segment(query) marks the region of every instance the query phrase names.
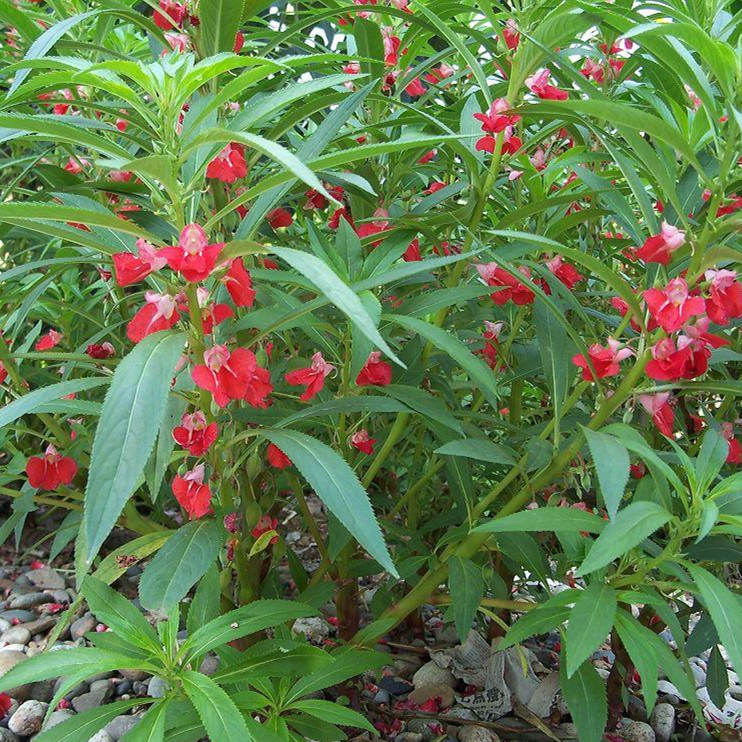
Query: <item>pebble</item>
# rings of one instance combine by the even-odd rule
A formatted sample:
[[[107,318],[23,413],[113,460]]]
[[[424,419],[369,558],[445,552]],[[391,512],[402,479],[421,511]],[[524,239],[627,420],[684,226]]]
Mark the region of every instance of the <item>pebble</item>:
[[[70,632],[73,639],[81,638],[83,635],[94,630],[97,624],[97,621],[91,612],[86,614],[72,623],[70,627]]]
[[[322,618],[316,617],[299,618],[295,621],[292,627],[294,633],[303,635],[310,641],[317,644],[323,643],[330,635],[332,626]]]
[[[140,682],[144,680],[148,677],[147,673],[141,670],[133,669],[124,669],[120,671],[120,675],[129,681],[133,682],[138,681]]]
[[[74,712],[68,709],[60,709],[52,712],[42,727],[45,730],[49,729],[61,723],[74,716]]]
[[[114,738],[104,729],[98,732],[92,737],[87,742],[115,742]]]
[[[113,689],[110,683],[103,688],[99,688],[75,697],[72,701],[73,708],[79,713],[82,713],[97,708],[110,698]]]
[[[459,742],[500,742],[500,737],[493,731],[483,727],[475,726],[464,726],[460,731],[458,736]]]
[[[114,696],[118,697],[131,692],[133,686],[132,682],[127,680],[123,680],[114,686]]]
[[[31,632],[26,629],[19,626],[15,626],[4,632],[0,637],[0,642],[7,644],[13,644],[26,645],[30,641],[32,636]]]
[[[421,734],[423,738],[423,742],[432,742],[439,737],[431,727],[431,723],[436,723],[425,719],[412,719],[407,722],[407,731],[419,734]]]
[[[26,655],[22,652],[10,650],[0,651],[0,677],[2,677],[20,662],[26,659]],[[22,701],[26,700],[30,693],[31,685],[22,685],[5,691],[12,697]]]
[[[53,569],[49,567],[43,567],[43,568],[32,570],[26,573],[26,577],[31,584],[41,589],[60,590],[66,588],[64,578]]]
[[[34,683],[31,688],[30,695],[33,699],[49,703],[52,699],[54,695],[55,679],[48,680],[40,681]]]
[[[409,732],[404,732],[394,737],[394,742],[423,742],[423,735],[419,733]]]
[[[2,633],[8,630],[11,626],[11,625],[10,621],[6,621],[5,619],[0,619],[0,633]]]
[[[11,732],[22,737],[28,737],[40,731],[45,714],[48,707],[48,704],[33,700],[28,700],[21,704],[17,710],[10,719],[8,726]]]
[[[399,696],[404,695],[410,692],[414,689],[414,686],[408,682],[391,676],[384,676],[378,683],[378,687],[386,691],[392,696]]]
[[[153,698],[163,698],[169,689],[169,687],[165,680],[157,676],[153,676],[148,687],[148,695]]]
[[[14,609],[27,609],[49,603],[54,602],[52,596],[42,592],[36,592],[14,597],[9,604],[9,608]]]
[[[675,729],[675,710],[673,706],[668,703],[657,703],[653,709],[649,723],[655,733],[657,742],[669,742],[672,735]]]
[[[36,614],[27,610],[8,610],[0,613],[0,617],[12,625],[12,621],[16,619],[22,623],[25,623],[33,621],[37,618]]]
[[[18,737],[13,733],[10,730],[0,727],[0,742],[18,742]]]
[[[42,633],[56,625],[57,620],[54,616],[48,615],[18,625],[17,628],[22,628],[28,630],[33,635]]]
[[[453,687],[457,681],[449,669],[439,667],[435,662],[431,661],[421,667],[413,676],[412,681],[415,688],[433,685],[445,685]]]
[[[373,702],[377,704],[389,704],[391,701],[391,696],[389,692],[383,689],[379,689],[376,694],[373,698]]]
[[[118,742],[123,736],[139,723],[141,717],[130,715],[122,715],[115,718],[105,726],[104,730],[105,730],[114,742]]]
[[[655,732],[649,724],[638,721],[634,721],[627,719],[622,720],[621,734],[625,742],[656,742]]]
[[[416,687],[414,691],[409,694],[408,699],[421,706],[427,701],[435,698],[440,699],[441,708],[448,708],[452,706],[454,701],[454,693],[453,689],[450,685],[440,684],[433,684]]]

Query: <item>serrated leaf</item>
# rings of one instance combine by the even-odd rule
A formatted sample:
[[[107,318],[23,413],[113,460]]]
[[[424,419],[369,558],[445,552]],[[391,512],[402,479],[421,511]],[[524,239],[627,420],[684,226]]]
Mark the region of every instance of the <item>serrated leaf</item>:
[[[537,605],[514,623],[509,629],[499,648],[504,649],[533,636],[549,632],[563,624],[569,618],[571,610],[568,606],[577,600],[579,593],[576,589],[570,589],[554,595],[541,605]]]
[[[170,701],[166,700],[155,703],[134,727],[121,738],[122,742],[164,742],[166,718]]]
[[[714,645],[711,650],[707,666],[707,689],[712,702],[719,708],[723,708],[727,702],[725,696],[729,685],[728,671],[724,660],[719,649],[718,645]]]
[[[503,533],[510,532],[533,532],[550,531],[599,533],[606,527],[606,522],[598,516],[590,512],[567,507],[543,507],[521,511],[501,518],[497,518],[474,528],[473,532]]]
[[[104,403],[93,446],[85,498],[85,514],[84,521],[87,550],[86,564],[89,566],[113,527],[142,475],[155,441],[168,397],[174,368],[183,350],[185,336],[179,333],[159,332],[144,338],[118,365]]]
[[[353,727],[375,732],[375,728],[371,724],[364,716],[353,710],[336,703],[320,700],[303,700],[295,702],[292,706],[292,709],[298,710],[322,720],[336,725]]]
[[[242,715],[226,692],[207,676],[187,669],[181,675],[181,680],[184,690],[196,709],[207,733],[216,742],[252,742],[252,737],[248,731]]]
[[[332,513],[374,559],[393,575],[397,576],[396,569],[387,548],[367,494],[355,474],[341,456],[326,445],[307,435],[295,431],[265,429],[260,432],[286,454]]]
[[[145,569],[141,577],[139,594],[142,605],[150,610],[168,613],[187,593],[190,589],[205,573],[215,560],[222,542],[220,526],[214,519],[192,521],[176,531]]]
[[[494,464],[513,466],[516,462],[511,450],[504,446],[484,439],[476,438],[470,438],[457,441],[452,441],[438,448],[435,452],[441,455],[460,456]]]
[[[243,0],[200,0],[199,13],[201,36],[206,56],[214,55],[223,52],[231,52],[234,48],[236,35],[241,23],[243,14]]]
[[[566,674],[566,662],[562,661],[560,669],[560,683],[564,698],[575,725],[581,742],[602,742],[607,719],[607,705],[605,687],[603,681],[597,671],[589,661],[583,662],[570,678]]]
[[[485,590],[485,586],[481,568],[469,559],[453,556],[449,560],[449,585],[455,621],[456,630],[462,642],[466,639],[470,631]]]
[[[126,711],[138,705],[151,702],[150,699],[137,698],[107,704],[78,714],[36,735],[33,739],[39,742],[78,742],[91,738],[111,721]]]
[[[596,468],[605,506],[610,518],[614,520],[618,511],[630,473],[630,461],[628,452],[624,445],[615,437],[602,432],[598,432],[582,427]]]
[[[597,582],[591,584],[580,594],[571,612],[566,634],[567,676],[571,678],[579,668],[601,645],[612,629],[617,605],[616,593],[609,585]]]

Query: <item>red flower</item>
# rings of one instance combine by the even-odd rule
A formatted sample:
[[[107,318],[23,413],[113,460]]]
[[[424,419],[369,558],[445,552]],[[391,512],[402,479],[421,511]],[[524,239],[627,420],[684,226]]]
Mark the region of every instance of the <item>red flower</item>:
[[[583,280],[584,276],[578,272],[574,266],[565,262],[561,255],[557,255],[544,262],[549,271],[553,274],[572,292],[577,283]],[[550,289],[544,281],[544,290],[546,294],[550,293]]]
[[[276,446],[274,444],[270,443],[267,450],[267,456],[269,464],[274,468],[281,469],[285,469],[292,465],[293,463],[287,455]]]
[[[34,347],[37,352],[41,352],[50,350],[58,345],[64,337],[62,333],[51,329],[37,341]]]
[[[197,365],[192,370],[192,377],[197,386],[212,393],[215,403],[224,408],[230,400],[243,399],[253,407],[266,408],[268,403],[264,399],[273,391],[268,370],[258,366],[254,352],[244,348],[238,348],[231,354],[225,345],[216,345],[204,352],[204,365]]]
[[[624,318],[629,311],[629,307],[626,301],[619,297],[611,297],[611,305],[620,312],[621,316]],[[632,328],[637,332],[642,331],[640,326],[632,314],[630,322]],[[657,325],[656,321],[651,316],[647,323],[647,329],[650,331],[656,329]]]
[[[126,286],[139,282],[152,273],[164,267],[168,262],[166,258],[157,251],[155,247],[143,239],[139,239],[136,243],[138,255],[128,252],[117,253],[112,256],[116,281],[119,286]]]
[[[491,300],[498,305],[502,305],[511,300],[517,305],[524,305],[533,303],[535,296],[534,292],[507,271],[494,263],[475,265],[479,275],[486,284],[493,287],[504,287],[490,295]],[[520,266],[516,270],[526,278],[531,279],[531,272],[526,266]]]
[[[261,516],[256,525],[252,530],[251,534],[256,540],[262,536],[262,535],[271,531],[275,531],[278,525],[278,521],[276,518],[272,518],[268,515]],[[272,537],[269,543],[273,546],[278,540],[278,535]]]
[[[418,238],[414,238],[410,243],[408,247],[402,257],[405,262],[414,262],[422,260],[420,249],[419,240]]]
[[[726,460],[727,463],[736,465],[742,463],[742,445],[738,439],[734,437],[734,432],[732,423],[727,422],[723,422],[721,426],[723,437],[728,441],[728,454]]]
[[[437,154],[437,150],[433,149],[428,152],[422,156],[417,160],[418,164],[426,164],[433,160]]]
[[[174,0],[160,0],[159,5],[160,9],[170,17],[177,25],[181,25],[186,18],[188,18],[188,13],[186,3],[181,3]],[[173,23],[161,12],[155,11],[153,18],[155,24],[160,28],[167,31],[174,27]]]
[[[239,31],[236,33],[235,40],[233,51],[236,55],[243,49],[245,41],[245,37],[243,31]]]
[[[388,213],[384,208],[378,208],[374,213],[374,221],[361,224],[356,228],[356,232],[359,238],[363,239],[365,237],[379,234],[389,228]],[[376,247],[381,243],[381,239],[371,243],[372,247]]]
[[[540,70],[526,80],[525,83],[529,90],[535,94],[541,99],[550,100],[567,100],[569,95],[567,91],[557,88],[549,83],[551,76],[551,71],[548,68]]]
[[[67,485],[71,483],[77,472],[77,464],[72,458],[61,456],[53,445],[49,445],[43,457],[32,457],[27,460],[26,471],[29,483],[33,488],[52,491],[56,489],[61,485]]]
[[[177,307],[177,299],[167,294],[159,294],[148,290],[145,294],[145,304],[130,321],[127,327],[127,336],[132,342],[137,343],[147,336],[156,332],[172,328],[180,317]]]
[[[516,49],[519,45],[520,35],[517,25],[514,19],[509,19],[502,31],[503,37],[507,47],[511,51]]]
[[[634,252],[635,257],[643,260],[647,263],[658,263],[663,265],[667,265],[673,252],[685,244],[685,232],[663,221],[660,234],[651,237],[646,240],[642,247]]]
[[[245,269],[243,259],[238,257],[232,261],[227,272],[222,280],[224,282],[232,300],[236,306],[241,306],[252,307],[255,299],[255,292],[252,287],[252,281],[250,273]]]
[[[183,477],[176,475],[172,484],[172,490],[175,497],[178,502],[188,514],[190,520],[198,519],[210,512],[211,491],[208,485],[203,483],[205,472],[204,464],[199,464],[191,470],[186,472]]]
[[[70,157],[64,168],[68,173],[75,175],[82,173],[85,168],[90,166],[90,162],[84,158],[77,158]]]
[[[690,296],[687,283],[683,278],[678,277],[670,281],[664,289],[652,288],[642,293],[650,314],[665,331],[674,332],[680,329],[691,317],[703,314],[705,310],[705,300],[699,296]]]
[[[270,225],[274,230],[276,229],[288,227],[293,223],[293,218],[291,212],[283,208],[276,208],[267,214],[267,219]]]
[[[710,351],[703,340],[690,338],[685,335],[679,335],[677,344],[670,338],[665,338],[659,341],[652,349],[652,358],[647,365],[646,372],[649,378],[662,381],[675,381],[681,378],[692,379],[703,374],[707,370]]]
[[[8,375],[8,371],[7,370],[1,361],[0,362],[0,384],[4,383]]]
[[[206,177],[216,179],[228,184],[232,184],[246,176],[248,171],[246,161],[244,155],[244,149],[242,145],[237,143],[230,143],[209,163],[206,172]]]
[[[504,322],[500,322],[494,323],[490,321],[485,321],[485,332],[482,334],[485,341],[483,348],[477,353],[481,354],[489,366],[494,370],[498,364],[498,353],[499,337],[504,326]]]
[[[110,342],[105,342],[102,344],[92,344],[88,345],[85,352],[92,358],[103,360],[115,355],[115,349]]]
[[[183,276],[187,282],[197,282],[202,281],[209,276],[214,269],[218,257],[224,247],[224,243],[208,244],[206,235],[202,227],[196,224],[189,224],[182,230],[177,246],[166,247],[160,250],[158,255],[166,258],[168,265]]]
[[[602,378],[617,375],[620,371],[620,362],[633,354],[629,348],[622,348],[618,341],[608,338],[606,347],[596,344],[591,345],[588,349],[589,358],[595,370],[595,376],[583,354],[577,354],[572,358],[572,362],[582,369],[582,379],[588,381],[594,381],[596,376]]]
[[[375,386],[384,386],[390,384],[392,379],[392,370],[389,364],[381,360],[381,352],[375,351],[369,355],[365,364],[359,373],[356,379],[356,384],[360,386],[374,385]]]
[[[203,330],[204,334],[212,334],[214,326],[219,324],[228,318],[233,317],[234,313],[232,309],[229,305],[222,303],[208,303],[209,293],[208,289],[200,286],[197,290],[197,297],[199,306],[201,309],[201,317]]]
[[[182,415],[181,425],[174,428],[172,432],[173,438],[180,446],[188,450],[192,456],[203,456],[206,452],[217,439],[218,433],[217,422],[207,423],[205,414],[199,410],[194,413]]]
[[[351,436],[350,442],[352,446],[363,453],[370,455],[374,453],[374,445],[377,441],[375,439],[371,438],[367,430],[362,429]]]
[[[655,425],[662,434],[668,437],[672,437],[674,424],[674,411],[670,403],[671,395],[670,391],[665,393],[649,394],[639,395],[639,400],[644,409],[650,414]]]
[[[311,399],[323,389],[326,377],[335,370],[335,366],[326,362],[320,352],[316,352],[312,357],[312,362],[310,367],[303,368],[287,373],[285,376],[286,381],[293,386],[306,385],[306,389],[302,394],[300,398],[303,402]]]
[[[710,298],[706,300],[706,311],[710,319],[718,325],[727,325],[730,318],[736,318],[742,316],[742,284],[736,281],[737,275],[736,271],[722,270],[707,270],[704,277],[711,282],[710,289]]]
[[[12,700],[7,693],[0,693],[0,718],[4,717],[7,713],[12,705]]]
[[[491,106],[489,112],[485,114],[479,113],[474,114],[474,118],[481,122],[482,131],[493,134],[500,133],[513,126],[520,120],[520,115],[516,114],[510,115],[503,113],[512,107],[506,98],[499,98],[494,101]]]
[[[415,77],[410,84],[406,85],[405,92],[411,97],[418,97],[423,95],[426,91],[425,87],[420,80],[419,77]]]

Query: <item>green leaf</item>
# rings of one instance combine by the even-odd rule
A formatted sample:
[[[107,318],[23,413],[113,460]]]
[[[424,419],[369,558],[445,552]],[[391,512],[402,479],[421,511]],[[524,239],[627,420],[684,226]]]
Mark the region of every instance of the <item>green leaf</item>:
[[[279,600],[260,600],[229,612],[213,620],[200,628],[186,639],[179,652],[186,662],[195,656],[200,656],[211,650],[224,645],[234,640],[280,624],[300,618],[315,615],[316,611],[302,603]]]
[[[606,527],[606,522],[598,516],[592,513],[569,507],[541,507],[522,511],[501,518],[497,518],[474,528],[472,532],[486,532],[493,533],[541,531],[586,532],[599,533]]]
[[[602,742],[607,719],[607,705],[605,687],[603,681],[597,671],[589,661],[584,661],[572,676],[568,677],[566,670],[567,663],[563,661],[560,668],[560,683],[564,698],[578,732],[580,742]]]
[[[493,372],[485,362],[475,355],[457,338],[450,333],[430,323],[411,317],[386,314],[382,318],[417,333],[434,345],[435,347],[449,355],[469,376],[472,381],[482,392],[489,402],[498,408],[498,392],[496,378]]]
[[[384,42],[379,24],[374,20],[356,17],[351,30],[355,39],[358,56],[362,59],[360,63],[361,71],[367,74],[375,81],[381,77],[384,71]]]
[[[152,702],[151,699],[136,698],[104,705],[78,714],[36,735],[33,739],[39,742],[80,742],[91,738],[111,721],[118,716],[136,706]],[[131,738],[126,737],[124,742],[130,742]]]
[[[302,697],[344,681],[365,671],[383,666],[386,662],[383,654],[372,651],[353,649],[348,649],[332,656],[332,662],[297,681],[287,694],[286,703],[291,703]]]
[[[228,665],[213,676],[214,680],[222,685],[228,682],[245,681],[254,678],[279,677],[300,677],[316,670],[331,662],[329,655],[323,650],[309,645],[278,640],[267,640],[242,652],[239,661]]]
[[[570,589],[554,595],[541,605],[537,605],[509,628],[505,637],[498,648],[503,649],[536,635],[546,633],[562,625],[570,617],[571,609],[567,607],[578,599],[579,593],[576,589]]]
[[[462,642],[466,639],[470,631],[485,589],[481,568],[469,559],[452,556],[449,559],[449,585],[455,621],[456,630]]]
[[[24,415],[33,413],[46,404],[60,400],[64,396],[95,388],[110,383],[111,379],[107,377],[96,377],[85,379],[78,379],[50,385],[37,389],[22,396],[7,404],[0,409],[0,428],[10,424]]]
[[[302,700],[294,703],[291,708],[305,713],[332,724],[353,727],[375,732],[375,729],[367,719],[359,713],[339,704],[321,700]]]
[[[611,520],[615,519],[628,481],[630,469],[630,461],[628,452],[624,445],[616,438],[605,433],[593,431],[583,426],[583,430],[593,459],[595,464],[605,506]]]
[[[403,364],[389,346],[379,332],[374,321],[355,292],[337,276],[333,270],[321,260],[313,255],[289,248],[274,247],[272,251],[313,283],[321,294],[345,314],[365,337],[392,359],[404,368]]]
[[[119,637],[136,646],[155,654],[161,653],[161,645],[153,628],[136,607],[128,600],[104,583],[92,576],[87,576],[84,582],[82,591],[91,610],[97,618],[111,628]]]
[[[592,546],[586,558],[576,572],[576,576],[583,576],[604,567],[636,546],[670,520],[671,514],[655,502],[634,502],[619,512],[613,522],[609,523]]]
[[[723,708],[726,702],[725,695],[729,685],[728,671],[724,660],[719,649],[718,645],[714,645],[711,650],[707,667],[707,689],[712,702],[719,708]]]
[[[140,599],[143,606],[150,610],[166,613],[179,603],[189,590],[206,572],[217,557],[222,541],[221,528],[214,519],[192,521],[175,532],[143,572],[139,588]]]
[[[104,403],[93,446],[85,500],[85,534],[87,541],[87,563],[88,567],[113,527],[140,479],[155,441],[168,397],[174,368],[183,350],[185,336],[179,333],[159,332],[145,338],[118,365]]]
[[[398,575],[367,495],[356,475],[340,455],[323,443],[311,437],[296,431],[265,429],[260,432],[286,454],[332,513],[360,544],[380,565],[394,576]]]
[[[612,629],[617,605],[616,592],[607,584],[595,582],[591,584],[580,594],[571,612],[566,634],[567,675],[570,679],[583,663],[588,660],[594,651],[598,649]]]
[[[712,484],[726,462],[729,449],[729,445],[719,430],[709,428],[703,438],[696,464],[696,476],[698,483],[699,493],[704,496],[707,490]]]
[[[494,464],[513,466],[516,462],[510,450],[503,445],[494,443],[488,440],[476,438],[471,438],[458,441],[451,441],[437,449],[436,453],[443,455],[460,456]]]
[[[135,726],[121,738],[121,742],[164,742],[165,736],[165,726],[169,703],[168,699],[155,703]]]
[[[180,675],[183,688],[199,714],[207,733],[214,742],[251,742],[252,738],[246,726],[242,715],[226,692],[207,676],[187,669]]]
[[[720,639],[731,661],[736,672],[742,672],[742,613],[740,599],[736,596],[719,580],[706,570],[693,564],[685,564],[697,586],[703,600],[717,630]]]
[[[188,611],[187,622],[188,633],[192,634],[198,629],[219,616],[220,611],[221,589],[219,581],[219,571],[215,564],[212,564],[200,580],[195,594]]]
[[[199,13],[201,37],[206,57],[223,52],[232,52],[234,48],[236,35],[242,21],[243,9],[243,0],[200,0]]]

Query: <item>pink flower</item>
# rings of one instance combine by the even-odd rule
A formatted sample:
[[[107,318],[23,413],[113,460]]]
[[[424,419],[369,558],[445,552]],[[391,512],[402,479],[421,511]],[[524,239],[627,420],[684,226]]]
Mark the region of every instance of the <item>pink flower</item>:
[[[533,75],[526,79],[525,83],[529,90],[535,94],[541,99],[550,100],[567,100],[569,95],[568,91],[562,90],[550,84],[551,74],[550,69],[546,68],[538,71]]]
[[[178,502],[188,514],[190,520],[198,519],[210,512],[211,491],[208,485],[203,483],[205,472],[204,464],[199,464],[182,476],[176,475],[172,484],[172,490]]]
[[[647,239],[641,248],[635,251],[634,255],[648,263],[658,263],[663,265],[667,265],[673,252],[685,244],[685,232],[663,221],[660,233]]]
[[[138,255],[128,252],[124,252],[113,254],[114,272],[117,284],[123,287],[140,281],[152,273],[164,267],[167,263],[167,258],[160,254],[155,247],[144,239],[140,239],[135,243],[138,250]]]
[[[710,319],[718,325],[727,325],[730,318],[736,318],[742,316],[742,285],[737,280],[737,271],[723,270],[708,270],[705,274],[706,280],[710,281],[710,296],[706,301],[706,311]]]
[[[184,20],[188,18],[188,12],[186,2],[177,2],[174,0],[160,0],[159,4],[160,10],[155,12],[153,16],[153,20],[157,26],[166,31],[174,27],[170,19],[178,25],[182,24]],[[169,19],[165,17],[166,13]]]
[[[426,91],[425,87],[420,80],[419,77],[415,77],[410,84],[406,85],[405,92],[411,97],[418,97],[423,95]]]
[[[507,47],[511,51],[516,49],[519,45],[520,35],[518,27],[514,19],[509,19],[502,31],[503,37]]]
[[[362,429],[351,436],[350,442],[352,446],[363,453],[369,455],[373,454],[374,450],[375,439],[371,438],[367,430]]]
[[[238,143],[230,143],[209,163],[206,172],[206,177],[216,179],[228,184],[232,184],[237,180],[243,178],[247,175],[247,166],[244,154],[244,149],[242,145]]]
[[[180,235],[178,245],[162,248],[157,256],[164,257],[171,268],[182,275],[189,282],[197,282],[202,281],[209,276],[215,267],[216,261],[224,247],[224,243],[209,244],[203,228],[196,224],[190,224],[185,226]]]
[[[704,314],[706,301],[700,296],[690,296],[687,283],[683,278],[678,277],[670,281],[664,289],[652,288],[642,293],[650,314],[665,331],[674,332],[680,329],[690,317]]]
[[[208,423],[205,415],[201,410],[194,413],[182,415],[181,426],[175,427],[172,432],[174,440],[182,447],[188,450],[192,456],[203,456],[216,440],[218,435],[218,427],[216,422]]]
[[[384,386],[390,384],[392,379],[392,370],[389,364],[381,360],[381,351],[374,351],[369,355],[365,364],[359,373],[356,379],[356,385],[361,386],[373,385],[376,386]]]
[[[77,465],[72,458],[61,456],[53,445],[49,445],[43,457],[32,457],[27,461],[26,470],[29,483],[33,488],[51,491],[56,489],[61,485],[67,485],[71,483],[77,472]]]
[[[268,370],[258,366],[254,352],[244,348],[238,348],[231,354],[225,345],[216,345],[204,352],[204,364],[195,366],[192,370],[192,377],[197,386],[212,393],[215,403],[224,408],[231,400],[242,399],[254,407],[267,408],[266,397],[272,392],[272,387]]]
[[[34,349],[38,352],[50,350],[58,345],[64,337],[63,334],[55,330],[51,329],[35,343]]]
[[[524,305],[533,303],[535,295],[531,289],[495,263],[479,264],[475,266],[482,280],[488,285],[494,287],[503,287],[498,291],[494,292],[489,296],[495,304],[502,305],[511,300],[517,305]],[[519,266],[516,270],[526,278],[531,279],[531,271],[525,266]]]
[[[646,370],[647,376],[652,379],[662,381],[675,381],[682,378],[691,379],[701,375],[707,370],[710,353],[704,341],[700,339],[692,339],[685,335],[680,335],[677,340],[677,344],[670,338],[664,338],[657,342],[652,349],[652,359],[647,363]]]
[[[321,353],[317,351],[312,357],[312,364],[308,367],[295,370],[286,374],[285,378],[288,383],[293,386],[305,385],[306,387],[300,398],[303,402],[311,399],[323,389],[326,377],[335,370],[335,366],[326,362]]]
[[[674,412],[670,402],[672,396],[669,391],[664,393],[648,394],[639,395],[639,400],[642,406],[651,416],[654,423],[660,432],[666,436],[671,437],[673,433],[674,419]]]
[[[571,292],[577,284],[585,278],[570,264],[565,262],[562,256],[557,255],[546,261],[545,264],[549,271],[554,274]],[[548,287],[548,283],[544,288],[545,292]]]
[[[85,352],[92,358],[103,360],[115,355],[115,347],[109,342],[105,342],[102,344],[92,344],[88,345]]]
[[[605,347],[595,343],[588,348],[589,357],[595,370],[594,374],[583,354],[577,354],[572,358],[572,362],[582,369],[582,379],[588,381],[593,381],[597,378],[603,378],[617,375],[620,371],[620,362],[632,355],[631,349],[624,347],[617,341],[609,337]]]
[[[145,304],[130,321],[127,327],[127,337],[133,342],[138,343],[145,337],[156,332],[169,329],[174,326],[180,316],[177,307],[177,299],[167,294],[159,294],[148,290],[145,294]]]

